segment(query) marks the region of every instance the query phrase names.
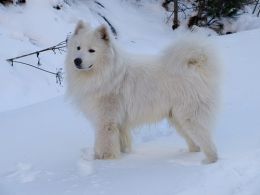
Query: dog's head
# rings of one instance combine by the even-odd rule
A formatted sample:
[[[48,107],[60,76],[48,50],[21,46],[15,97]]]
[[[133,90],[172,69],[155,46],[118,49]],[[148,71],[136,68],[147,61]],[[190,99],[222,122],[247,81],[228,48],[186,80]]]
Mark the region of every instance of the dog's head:
[[[93,29],[87,24],[79,21],[75,29],[74,33],[70,39],[68,43],[68,58],[70,66],[73,66],[74,69],[81,71],[90,71],[95,72],[105,68],[104,66],[108,65],[113,57],[113,51],[111,47],[111,42],[109,34],[107,29],[105,25],[101,25],[99,28]]]

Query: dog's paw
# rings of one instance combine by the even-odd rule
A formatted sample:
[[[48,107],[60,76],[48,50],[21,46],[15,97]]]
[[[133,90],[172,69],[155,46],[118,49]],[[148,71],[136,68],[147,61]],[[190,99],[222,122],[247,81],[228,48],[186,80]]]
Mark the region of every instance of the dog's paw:
[[[124,146],[126,147],[122,146],[121,145],[120,150],[122,153],[131,153],[132,149],[131,146]]]
[[[215,163],[218,159],[217,157],[212,158],[214,157],[210,158],[207,158],[203,160],[202,159],[202,164],[206,164],[204,165],[209,164]]]
[[[107,159],[111,159],[109,160],[114,159],[115,159],[119,158],[119,154],[114,153],[106,152],[101,153],[95,152],[95,159],[106,160]]]

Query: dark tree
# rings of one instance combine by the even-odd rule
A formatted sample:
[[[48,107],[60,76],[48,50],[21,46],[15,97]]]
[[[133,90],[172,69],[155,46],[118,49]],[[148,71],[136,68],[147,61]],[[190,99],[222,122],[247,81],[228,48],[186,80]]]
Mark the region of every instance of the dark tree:
[[[0,3],[4,5],[7,5],[13,3],[13,0],[0,0]]]
[[[236,16],[236,15],[240,9],[241,10],[246,4],[253,2],[252,1],[246,0],[207,0],[206,3],[205,11],[206,11],[208,16],[215,17],[215,18],[226,17],[231,17]]]
[[[188,27],[190,28],[194,25],[208,27],[212,29],[221,34],[222,31],[224,27],[224,25],[222,22],[222,18],[230,18],[238,16],[240,10],[241,11],[242,11],[245,5],[251,4],[255,1],[253,0],[195,0],[194,3],[195,7],[196,15],[190,17],[188,23]]]
[[[223,30],[224,26],[222,18],[229,18],[238,16],[243,10],[244,6],[250,4],[254,4],[260,0],[188,0],[184,1],[178,0],[164,0],[162,5],[168,12],[172,12],[167,21],[173,16],[173,23],[172,28],[175,29],[179,26],[178,11],[184,13],[185,17],[191,13],[194,15],[188,17],[188,27],[191,28],[195,25],[202,27],[208,27],[212,29],[221,34]],[[256,9],[258,4],[256,4],[255,9]],[[259,13],[260,15],[260,10]]]
[[[15,4],[22,4],[26,3],[26,0],[0,0],[0,3],[4,5]]]

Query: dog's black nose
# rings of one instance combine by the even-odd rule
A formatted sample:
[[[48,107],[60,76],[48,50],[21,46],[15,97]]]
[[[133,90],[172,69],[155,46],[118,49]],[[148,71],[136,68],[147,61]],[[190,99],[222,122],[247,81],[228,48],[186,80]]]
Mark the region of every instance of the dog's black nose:
[[[81,68],[82,60],[81,58],[77,58],[74,60],[74,64],[75,64],[77,68]]]

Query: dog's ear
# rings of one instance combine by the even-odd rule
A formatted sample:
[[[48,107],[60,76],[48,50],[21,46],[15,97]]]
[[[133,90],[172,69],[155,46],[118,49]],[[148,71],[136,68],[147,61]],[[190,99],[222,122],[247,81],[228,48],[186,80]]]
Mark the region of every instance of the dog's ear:
[[[74,35],[77,35],[78,34],[80,30],[84,29],[88,29],[86,27],[87,23],[86,25],[82,20],[79,20],[76,27],[74,31]]]
[[[110,40],[109,33],[106,26],[104,25],[102,25],[96,29],[96,34],[98,37],[99,38],[100,38],[106,42],[110,42],[108,41]]]

